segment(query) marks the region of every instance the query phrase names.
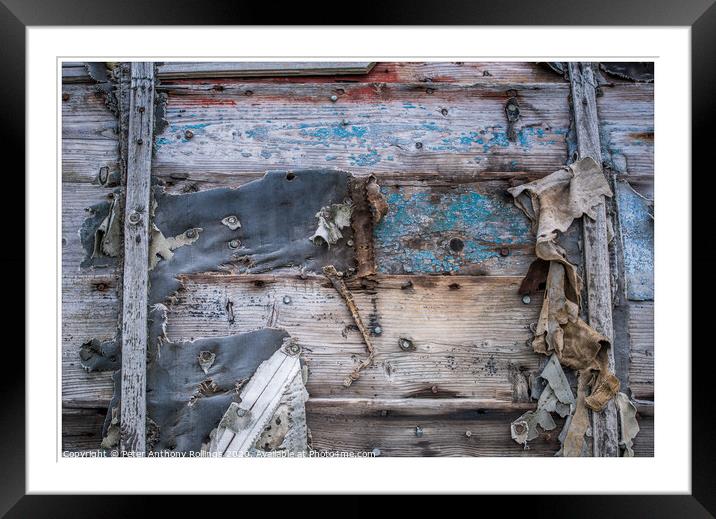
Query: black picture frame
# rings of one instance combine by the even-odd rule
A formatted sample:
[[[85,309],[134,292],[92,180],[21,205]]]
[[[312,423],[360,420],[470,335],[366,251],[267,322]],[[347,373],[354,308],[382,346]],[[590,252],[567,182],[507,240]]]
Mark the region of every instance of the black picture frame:
[[[707,163],[713,133],[714,95],[711,91],[716,83],[716,0],[632,0],[603,0],[599,2],[560,0],[547,2],[466,0],[435,3],[400,0],[393,2],[355,4],[355,9],[343,10],[350,5],[324,2],[285,4],[279,9],[272,3],[177,0],[114,0],[0,0],[0,105],[3,121],[0,130],[4,150],[23,150],[25,138],[25,29],[29,26],[54,25],[277,25],[300,22],[309,25],[325,24],[418,25],[544,25],[691,26],[692,117],[692,169],[709,174],[712,170]],[[521,514],[521,501],[529,501],[530,514],[554,517],[711,517],[716,515],[716,458],[710,421],[713,399],[708,385],[712,379],[712,348],[709,340],[692,347],[692,495],[509,496],[509,510]],[[0,436],[3,455],[0,464],[0,515],[7,517],[79,517],[133,516],[153,500],[146,496],[25,496],[25,433],[24,366],[15,366],[14,370],[5,370],[0,380],[4,395],[0,413]],[[3,254],[0,260],[7,272],[26,272],[24,247],[18,246],[16,255]],[[356,496],[340,505],[344,512],[366,513],[373,507]],[[7,322],[18,322],[25,307],[16,295],[5,313]],[[693,302],[692,322],[704,322],[706,306]],[[24,177],[14,173],[13,197],[25,192]],[[707,272],[706,258],[692,259],[693,271]],[[11,232],[16,244],[25,243],[25,233],[16,225]],[[709,221],[693,214],[693,235]],[[25,212],[3,208],[6,223]],[[14,171],[24,171],[24,153],[15,153],[17,161]],[[673,181],[688,181],[687,172],[678,172]],[[174,499],[171,504],[184,507],[183,500]],[[163,504],[164,513],[170,512],[170,503]],[[670,345],[681,350],[690,345]],[[401,511],[410,513],[410,506]]]

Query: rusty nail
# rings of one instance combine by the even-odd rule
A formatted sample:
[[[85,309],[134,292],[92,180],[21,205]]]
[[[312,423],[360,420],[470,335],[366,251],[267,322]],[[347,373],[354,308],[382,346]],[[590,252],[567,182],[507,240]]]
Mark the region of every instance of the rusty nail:
[[[331,94],[330,99],[332,102],[336,102],[338,100],[338,96],[336,95],[332,95]]]
[[[190,139],[193,138],[194,135],[192,131],[188,130],[186,130],[184,135],[186,139]]]
[[[233,249],[234,249],[238,248],[240,244],[239,240],[234,239],[229,242],[229,247]]]
[[[66,93],[66,92],[62,94],[62,100],[64,101],[68,101],[70,97],[69,93]]]
[[[138,109],[138,110],[140,113],[144,113],[145,109],[143,106],[140,106]]]
[[[129,215],[128,219],[130,223],[134,225],[138,224],[140,222],[141,218],[140,214],[138,212],[134,211]]]
[[[525,304],[530,304],[531,300],[530,296],[528,295],[524,295],[522,298],[522,302]]]
[[[415,431],[416,438],[417,437],[422,437],[423,435],[423,430],[420,426],[416,426]]]
[[[188,229],[185,234],[187,238],[193,239],[192,238],[196,237],[196,230],[192,228],[193,229]]]
[[[286,304],[290,304],[292,300],[290,296],[286,295],[283,298],[283,303]]]
[[[143,140],[141,139],[137,139],[137,141],[136,141],[138,145],[142,145],[143,144]]]
[[[507,248],[501,248],[500,251],[499,250],[501,256],[505,257],[509,255],[510,253],[509,249]]]

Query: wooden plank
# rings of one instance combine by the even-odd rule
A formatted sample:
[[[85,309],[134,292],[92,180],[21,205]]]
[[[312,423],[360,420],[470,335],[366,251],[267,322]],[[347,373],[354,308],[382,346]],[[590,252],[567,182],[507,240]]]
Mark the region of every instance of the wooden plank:
[[[175,302],[169,306],[167,332],[170,339],[175,341],[228,335],[273,326],[285,329],[300,345],[310,373],[306,386],[311,398],[477,398],[509,404],[513,399],[513,368],[522,368],[527,373],[539,371],[542,358],[526,343],[531,336],[530,324],[537,320],[540,305],[539,294],[528,304],[524,304],[517,292],[521,277],[441,276],[377,276],[377,283],[348,284],[362,318],[373,332],[372,340],[376,349],[375,361],[350,388],[343,388],[343,380],[365,355],[365,346],[343,301],[326,279],[321,276],[314,277],[262,275],[206,275],[187,276]],[[412,339],[416,351],[403,351],[399,346],[401,336]],[[226,311],[228,301],[232,303],[233,320]]]
[[[107,401],[112,391],[111,372],[87,373],[79,366],[79,351],[81,344],[95,337],[105,340],[111,339],[117,333],[119,309],[117,294],[118,280],[118,269],[114,267],[95,269],[79,269],[84,255],[78,231],[87,215],[86,208],[108,199],[112,189],[93,184],[102,166],[113,172],[118,168],[119,146],[115,117],[106,107],[102,98],[96,95],[94,87],[88,84],[63,85],[62,112],[62,297],[62,404],[71,407],[103,407],[102,418],[106,412]],[[73,415],[70,421],[81,419]],[[76,440],[82,444],[81,436],[85,431]],[[68,442],[75,442],[71,437]]]
[[[154,63],[131,63],[131,79],[125,214],[124,223],[124,268],[123,273],[121,421],[121,449],[125,451],[145,453],[147,325],[148,254],[150,198],[150,180],[154,109]]]
[[[606,205],[603,201],[594,208],[596,219],[592,220],[588,217],[583,217],[584,249],[584,264],[588,302],[587,312],[590,325],[613,342],[612,301],[610,262],[608,246]],[[573,112],[579,158],[592,157],[601,166],[602,160],[595,88],[596,83],[591,63],[583,63],[569,62],[569,69]],[[616,406],[612,399],[601,413],[592,413],[594,456],[618,457],[618,430]],[[615,372],[614,351],[610,348],[608,352],[608,365],[610,371]]]
[[[636,302],[630,301],[629,306],[628,332],[630,343],[630,358],[629,381],[633,398],[645,400],[654,400],[654,303],[650,301]]]
[[[563,83],[564,79],[543,65],[527,62],[493,62],[475,61],[453,62],[411,62],[377,62],[367,73],[358,71],[347,76],[342,77],[338,74],[324,76],[320,75],[306,76],[278,76],[262,79],[255,78],[256,81],[277,82],[299,82],[344,81],[372,83],[387,83],[410,82],[431,84],[432,83],[458,83],[473,84],[483,82],[498,82],[510,85],[538,82],[553,83]],[[63,62],[63,83],[91,81],[84,68],[84,63],[76,62]],[[228,65],[243,66],[251,66],[249,63],[234,62]],[[163,79],[163,68],[159,69],[159,78]],[[203,79],[212,79],[214,75],[206,74]],[[223,79],[218,79],[219,84]]]
[[[653,177],[654,171],[654,84],[626,82],[600,88],[604,95],[597,97],[597,103],[602,142],[602,147],[608,151],[617,170],[633,175],[647,175]]]
[[[99,450],[101,442],[101,429],[106,413],[106,408],[83,409],[63,408],[62,413],[62,450],[71,452]]]
[[[569,126],[568,86],[560,83],[520,85],[515,93],[521,107],[515,143],[508,139],[505,106],[509,91],[503,84],[473,85],[378,84],[328,83],[295,84],[230,82],[218,88],[196,80],[162,84],[168,95],[166,129],[156,137],[156,157],[152,173],[162,180],[189,176],[197,182],[223,176],[238,184],[246,173],[314,167],[340,168],[355,173],[382,175],[387,172],[433,172],[456,175],[487,171],[551,173],[567,161],[566,137]]]
[[[329,62],[325,61],[317,62],[286,61],[284,62],[166,62],[158,65],[157,73],[160,79],[231,77],[284,76],[304,76],[327,75],[335,76],[344,75],[367,74],[376,63],[370,62]]]
[[[381,457],[404,456],[422,457],[445,456],[553,456],[560,448],[558,436],[563,424],[563,419],[556,419],[557,426],[554,430],[540,433],[539,437],[530,442],[527,451],[510,438],[510,423],[521,415],[521,411],[506,412],[502,411],[468,410],[460,412],[439,412],[433,415],[416,416],[377,412],[372,415],[363,416],[346,413],[322,413],[313,408],[309,398],[307,418],[312,440],[312,448],[318,451],[348,451],[370,453],[377,449]]]
[[[654,237],[653,200],[649,200],[632,188],[627,181],[617,181],[615,193],[622,239],[624,263],[624,273],[627,299],[638,301],[654,300]]]

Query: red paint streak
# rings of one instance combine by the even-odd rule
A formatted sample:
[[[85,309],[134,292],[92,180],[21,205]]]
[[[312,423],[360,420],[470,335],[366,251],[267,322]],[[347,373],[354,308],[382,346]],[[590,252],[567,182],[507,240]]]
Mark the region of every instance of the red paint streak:
[[[187,96],[182,99],[182,105],[186,106],[199,107],[224,106],[233,106],[237,104],[233,99],[221,98],[212,98],[189,96]]]

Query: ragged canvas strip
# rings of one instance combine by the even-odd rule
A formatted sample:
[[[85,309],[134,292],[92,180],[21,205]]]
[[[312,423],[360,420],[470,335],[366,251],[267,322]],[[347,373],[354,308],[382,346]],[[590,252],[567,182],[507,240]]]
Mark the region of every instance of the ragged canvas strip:
[[[574,220],[585,215],[593,219],[595,206],[599,204],[604,196],[612,196],[611,190],[598,164],[588,156],[543,178],[508,190],[513,196],[516,204],[531,221],[536,237],[535,251],[539,262],[549,261],[543,304],[532,343],[534,351],[547,355],[555,354],[561,365],[580,372],[577,403],[571,418],[563,450],[565,455],[580,456],[589,424],[587,408],[600,413],[619,390],[619,380],[608,368],[607,356],[610,340],[595,330],[579,317],[582,283],[575,266],[568,261],[565,250],[557,244],[558,235],[567,231]],[[534,273],[544,269],[544,264],[540,263],[540,268],[529,269]]]

